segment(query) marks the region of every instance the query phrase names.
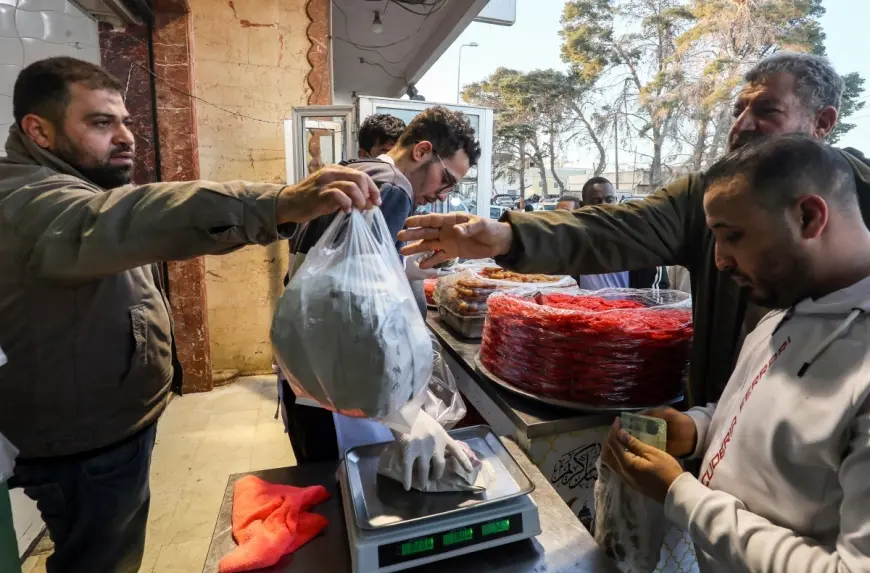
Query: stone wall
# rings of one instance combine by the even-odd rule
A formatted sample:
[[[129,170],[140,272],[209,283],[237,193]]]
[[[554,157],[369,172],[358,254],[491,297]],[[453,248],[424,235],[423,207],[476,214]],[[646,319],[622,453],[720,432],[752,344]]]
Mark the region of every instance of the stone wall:
[[[280,182],[286,181],[283,120],[292,116],[292,107],[307,104],[311,89],[308,84],[310,42],[307,33],[310,22],[305,0],[190,0],[194,89],[196,108],[200,176],[205,179]],[[206,258],[205,266],[212,365],[215,371],[236,370],[244,374],[270,371],[271,355],[268,334],[274,306],[283,289],[283,280],[288,258],[286,241],[265,248],[251,247],[227,256]]]

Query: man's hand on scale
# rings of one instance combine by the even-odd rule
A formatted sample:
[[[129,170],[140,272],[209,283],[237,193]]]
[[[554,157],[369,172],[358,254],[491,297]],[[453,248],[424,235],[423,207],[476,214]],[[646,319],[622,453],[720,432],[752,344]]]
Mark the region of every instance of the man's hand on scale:
[[[435,251],[434,255],[419,262],[420,269],[428,269],[454,258],[482,259],[507,254],[510,250],[513,239],[513,230],[509,224],[464,213],[453,213],[449,214],[434,214],[410,217],[406,223],[406,229],[399,233],[398,240],[409,243],[402,250],[402,254],[406,256]]]
[[[353,209],[366,210],[381,204],[379,189],[367,174],[343,166],[331,165],[317,171],[295,185],[287,185],[279,194],[276,207],[278,224],[295,223],[303,223],[339,210],[348,213]]]

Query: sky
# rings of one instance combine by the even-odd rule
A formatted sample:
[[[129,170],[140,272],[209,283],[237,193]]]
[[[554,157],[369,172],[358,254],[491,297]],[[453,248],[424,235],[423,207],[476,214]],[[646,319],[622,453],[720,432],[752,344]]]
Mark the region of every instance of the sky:
[[[459,45],[476,42],[480,47],[466,47],[462,50],[461,81],[463,85],[483,79],[500,66],[526,71],[550,68],[567,69],[560,56],[561,39],[559,35],[561,11],[565,3],[561,0],[517,0],[517,20],[513,26],[507,27],[478,23],[472,23],[417,84],[418,90],[428,101],[450,103],[457,101],[457,70]],[[839,73],[859,72],[867,81],[865,94],[868,104],[848,120],[858,126],[839,141],[838,145],[844,147],[850,146],[870,153],[870,81],[870,61],[865,50],[859,48],[866,40],[866,23],[870,21],[870,0],[823,0],[826,11],[822,24],[827,35],[826,45],[828,56]],[[579,148],[570,152],[569,160],[579,166],[590,167],[592,155],[585,149]]]

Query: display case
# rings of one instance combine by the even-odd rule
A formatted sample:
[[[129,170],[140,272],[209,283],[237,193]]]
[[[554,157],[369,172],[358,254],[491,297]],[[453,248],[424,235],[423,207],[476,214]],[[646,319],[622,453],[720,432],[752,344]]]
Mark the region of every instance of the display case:
[[[285,120],[285,139],[287,178],[288,182],[297,182],[321,166],[353,158],[357,156],[359,126],[368,116],[376,114],[391,114],[409,123],[414,117],[429,107],[440,105],[459,112],[466,116],[477,134],[482,152],[477,166],[472,168],[445,202],[436,203],[432,208],[435,212],[448,212],[465,211],[489,217],[492,188],[492,152],[493,110],[488,108],[432,102],[359,96],[352,106],[307,106],[294,108],[292,119]]]

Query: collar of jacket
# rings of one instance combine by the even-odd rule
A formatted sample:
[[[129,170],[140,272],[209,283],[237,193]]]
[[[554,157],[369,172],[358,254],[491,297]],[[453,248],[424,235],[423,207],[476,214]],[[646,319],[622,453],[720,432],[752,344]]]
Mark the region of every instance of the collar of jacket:
[[[17,164],[32,165],[38,165],[59,173],[76,177],[98,187],[95,183],[89,180],[76,169],[50,152],[40,147],[27,137],[22,134],[17,125],[13,124],[10,128],[8,137],[5,146],[7,156],[6,161]]]

